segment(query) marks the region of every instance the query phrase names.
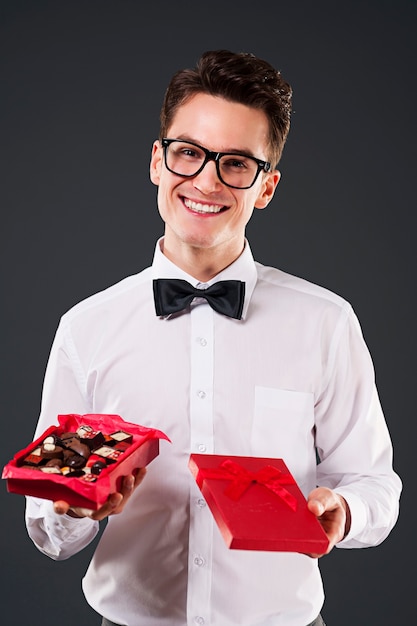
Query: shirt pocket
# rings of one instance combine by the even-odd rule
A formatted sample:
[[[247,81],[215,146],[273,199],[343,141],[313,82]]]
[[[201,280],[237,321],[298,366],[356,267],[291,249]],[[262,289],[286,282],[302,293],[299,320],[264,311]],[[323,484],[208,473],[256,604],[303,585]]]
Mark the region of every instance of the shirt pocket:
[[[255,390],[254,409],[251,438],[252,452],[254,456],[282,458],[291,472],[301,478],[306,476],[315,466],[314,431],[314,397],[312,393],[257,386]]]

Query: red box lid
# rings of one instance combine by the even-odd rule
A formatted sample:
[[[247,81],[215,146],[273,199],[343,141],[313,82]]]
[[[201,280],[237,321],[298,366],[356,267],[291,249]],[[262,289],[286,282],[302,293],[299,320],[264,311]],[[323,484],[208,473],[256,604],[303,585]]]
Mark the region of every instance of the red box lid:
[[[282,459],[202,454],[190,454],[189,467],[212,513],[227,546],[232,549],[297,552],[306,554],[311,553],[325,554],[328,546],[328,538],[316,517],[309,511],[305,497]]]

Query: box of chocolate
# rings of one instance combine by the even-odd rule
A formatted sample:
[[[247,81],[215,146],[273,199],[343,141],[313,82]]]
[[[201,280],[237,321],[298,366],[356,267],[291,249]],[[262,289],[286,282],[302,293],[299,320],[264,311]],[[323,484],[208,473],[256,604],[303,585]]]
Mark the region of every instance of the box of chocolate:
[[[322,527],[316,518],[308,509],[305,497],[282,459],[198,454],[190,454],[189,467],[211,511],[226,544],[231,549],[309,553],[325,553],[328,546],[328,539]]]
[[[159,439],[170,440],[162,431],[127,422],[119,415],[106,414],[58,415],[58,425],[51,426],[38,438],[25,448],[15,454],[13,459],[3,468],[2,478],[6,479],[8,492],[34,496],[50,500],[65,500],[72,506],[79,506],[95,510],[105,503],[109,494],[119,490],[124,476],[148,465],[159,453]]]

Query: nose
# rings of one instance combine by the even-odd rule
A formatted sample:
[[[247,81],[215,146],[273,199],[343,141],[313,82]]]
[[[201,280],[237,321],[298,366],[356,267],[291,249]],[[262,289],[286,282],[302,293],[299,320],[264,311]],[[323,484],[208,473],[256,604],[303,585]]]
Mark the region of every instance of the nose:
[[[193,178],[193,185],[200,191],[205,194],[212,193],[219,190],[222,185],[217,173],[216,164],[214,160],[209,160],[205,165],[202,171]]]

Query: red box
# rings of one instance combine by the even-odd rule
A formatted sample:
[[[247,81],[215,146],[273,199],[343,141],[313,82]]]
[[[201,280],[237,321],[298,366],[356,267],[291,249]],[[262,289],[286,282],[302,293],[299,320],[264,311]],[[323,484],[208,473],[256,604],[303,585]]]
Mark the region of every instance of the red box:
[[[282,459],[196,454],[190,454],[189,467],[212,513],[227,546],[232,549],[325,554],[328,546],[328,539],[322,527],[314,515],[308,510],[305,498]]]
[[[171,440],[161,431],[124,421],[119,415],[99,414],[81,414],[58,415],[59,426],[52,426],[28,446],[15,454],[13,459],[3,468],[2,478],[7,480],[7,491],[14,493],[38,497],[54,501],[59,500],[64,500],[72,506],[89,508],[95,510],[104,504],[109,494],[119,490],[123,476],[130,474],[133,470],[147,466],[159,453],[159,439]],[[39,446],[48,435],[76,431],[81,424],[87,424],[106,435],[121,429],[133,435],[133,440],[129,448],[121,455],[120,459],[103,469],[96,482],[86,482],[77,477],[69,477],[57,474],[48,474],[21,466],[24,458]]]

